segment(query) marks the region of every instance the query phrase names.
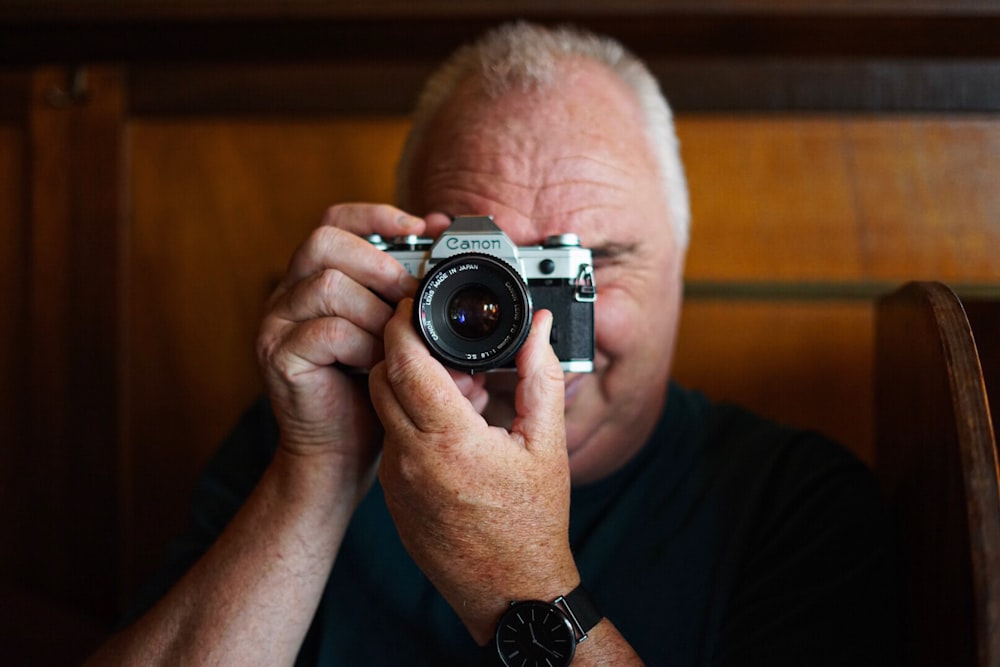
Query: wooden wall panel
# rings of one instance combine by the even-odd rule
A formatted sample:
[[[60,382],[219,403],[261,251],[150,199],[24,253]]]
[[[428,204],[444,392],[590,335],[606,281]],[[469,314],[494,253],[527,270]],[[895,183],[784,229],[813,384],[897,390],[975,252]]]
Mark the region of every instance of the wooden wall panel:
[[[697,117],[682,118],[679,126],[692,194],[694,223],[687,273],[688,280],[899,281],[912,278],[944,279],[961,282],[1000,281],[1000,223],[1000,116],[981,116]]]
[[[130,479],[133,507],[127,530],[136,570],[126,574],[130,585],[143,578],[163,547],[163,541],[179,529],[194,476],[261,387],[253,347],[264,300],[282,273],[293,250],[320,221],[327,206],[347,200],[391,201],[394,163],[388,156],[398,152],[406,125],[398,120],[252,122],[137,120],[131,127],[133,223],[130,262],[131,288],[127,300],[131,340],[126,361],[130,398],[128,440],[131,444]]]
[[[695,117],[680,120],[678,126],[692,201],[692,235],[685,276],[690,280],[756,280],[849,279],[859,274],[859,256],[850,175],[844,159],[844,121],[803,119],[746,118]]]
[[[675,378],[686,386],[699,389],[715,399],[736,402],[780,422],[802,428],[820,430],[851,449],[869,464],[874,463],[872,364],[872,305],[865,301],[795,301],[687,299],[683,312],[675,362]]]

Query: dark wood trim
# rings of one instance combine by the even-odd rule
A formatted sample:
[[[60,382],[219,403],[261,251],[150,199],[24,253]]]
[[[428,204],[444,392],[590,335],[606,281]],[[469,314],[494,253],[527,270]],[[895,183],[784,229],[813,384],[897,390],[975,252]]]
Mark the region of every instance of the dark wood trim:
[[[0,62],[10,67],[112,63],[129,67],[135,112],[146,114],[223,113],[407,113],[425,73],[456,47],[503,20],[526,18],[544,23],[574,23],[617,38],[650,63],[678,111],[724,110],[997,111],[1000,101],[1000,4],[975,0],[787,1],[777,0],[705,0],[626,0],[620,3],[558,0],[539,4],[525,0],[503,3],[474,0],[277,1],[192,3],[187,1],[92,3],[81,0],[18,1],[0,6]]]
[[[0,8],[0,18],[19,20],[49,19],[71,22],[86,18],[97,18],[105,21],[128,20],[201,20],[215,18],[249,19],[300,18],[345,18],[368,16],[395,18],[465,14],[491,16],[514,12],[528,16],[550,13],[607,16],[642,14],[668,15],[685,13],[728,14],[738,13],[775,15],[814,14],[849,16],[881,15],[896,16],[969,14],[976,15],[1000,15],[1000,7],[992,0],[795,0],[652,0],[553,0],[541,4],[533,0],[506,0],[502,5],[488,0],[215,0],[211,2],[192,2],[188,0],[161,0],[157,2],[140,2],[136,0],[96,3],[91,0],[7,0]]]
[[[120,543],[119,506],[119,446],[122,391],[120,384],[121,325],[120,292],[124,287],[121,256],[124,251],[124,155],[125,99],[124,75],[114,67],[89,70],[87,95],[68,106],[52,105],[51,93],[64,85],[69,73],[59,68],[43,68],[33,75],[29,125],[29,216],[31,230],[28,297],[30,418],[30,462],[19,479],[23,492],[23,506],[32,508],[17,541],[26,567],[34,574],[30,579],[47,594],[97,616],[108,617],[117,609]]]
[[[356,61],[350,64],[309,62],[293,64],[211,64],[203,66],[139,65],[129,69],[130,111],[133,115],[297,115],[409,114],[422,83],[435,65],[431,62],[388,62]]]
[[[2,161],[0,168],[0,245],[0,298],[3,302],[3,315],[0,323],[0,412],[0,531],[8,548],[0,549],[0,599],[5,594],[10,582],[24,573],[24,562],[16,546],[20,527],[26,519],[21,492],[22,471],[31,461],[28,422],[29,395],[25,387],[30,376],[26,353],[30,341],[26,323],[28,319],[28,297],[25,287],[29,270],[28,253],[29,226],[26,214],[28,208],[27,141],[26,123],[30,81],[26,74],[4,73],[0,75],[0,127],[3,131]]]
[[[1000,56],[1000,14],[884,15],[875,14],[757,13],[712,14],[663,11],[630,14],[594,15],[578,11],[552,11],[540,14],[505,10],[487,14],[468,11],[445,15],[374,15],[338,17],[199,18],[195,20],[134,18],[106,20],[81,15],[77,20],[0,18],[0,62],[11,64],[126,61],[130,62],[169,63],[212,60],[254,62],[373,59],[382,60],[436,60],[497,22],[528,16],[543,23],[572,22],[619,38],[642,57],[764,57],[967,58]]]
[[[899,59],[837,59],[804,58],[787,59],[651,61],[650,65],[675,109],[680,112],[733,111],[740,112],[825,111],[848,112],[992,112],[1000,110],[1000,60],[977,59],[961,60]]]
[[[717,59],[657,60],[649,63],[677,112],[735,111],[744,112],[774,111],[987,112],[1000,110],[1000,61],[976,60],[967,61],[776,59],[739,60]],[[408,61],[376,61],[245,64],[140,64],[129,68],[130,112],[139,115],[330,115],[409,114],[420,87],[435,62],[416,60]]]
[[[684,287],[685,300],[764,301],[797,301],[813,303],[820,301],[852,301],[873,302],[900,288],[900,282],[864,281],[721,281],[687,280]],[[963,300],[984,301],[989,299],[1000,301],[1000,285],[993,283],[956,283],[949,284],[950,289]]]

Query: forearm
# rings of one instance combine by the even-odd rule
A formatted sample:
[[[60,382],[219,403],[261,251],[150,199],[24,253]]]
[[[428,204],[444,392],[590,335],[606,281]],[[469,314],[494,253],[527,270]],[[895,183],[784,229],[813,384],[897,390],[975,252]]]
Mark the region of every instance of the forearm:
[[[92,664],[190,664],[279,665],[293,662],[313,616],[352,513],[367,482],[359,471],[345,469],[335,461],[320,460],[320,456],[297,456],[280,449],[255,490],[213,546],[164,599],[135,624],[109,642],[92,660]]]
[[[575,667],[583,667],[603,665],[612,665],[624,667],[641,667],[644,663],[609,620],[605,618],[588,633],[588,639],[578,645],[572,664]]]

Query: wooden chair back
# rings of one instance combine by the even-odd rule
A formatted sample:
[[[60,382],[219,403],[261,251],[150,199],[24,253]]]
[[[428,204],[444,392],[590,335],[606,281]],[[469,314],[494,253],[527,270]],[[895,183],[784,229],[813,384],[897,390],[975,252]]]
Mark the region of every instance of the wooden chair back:
[[[994,437],[1000,441],[996,432],[1000,424],[1000,354],[1000,298],[995,297],[978,296],[962,300],[973,332],[982,369],[991,412],[993,419]]]
[[[909,665],[1000,667],[1000,500],[996,446],[985,383],[973,334],[961,302],[950,288],[940,283],[911,283],[877,301],[875,317],[876,469],[897,519]]]

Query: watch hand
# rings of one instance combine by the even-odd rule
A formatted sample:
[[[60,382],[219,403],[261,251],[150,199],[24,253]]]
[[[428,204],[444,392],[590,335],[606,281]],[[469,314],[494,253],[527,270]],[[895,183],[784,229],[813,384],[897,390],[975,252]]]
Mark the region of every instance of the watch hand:
[[[541,643],[536,640],[533,635],[532,643],[537,646],[550,655],[557,658],[562,657],[561,654],[555,652],[551,650]]]
[[[536,644],[538,643],[533,630],[533,625],[529,623],[528,626],[529,631],[531,636],[532,642]]]

